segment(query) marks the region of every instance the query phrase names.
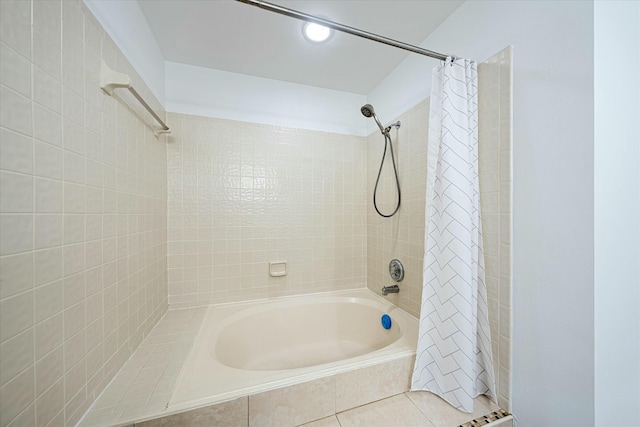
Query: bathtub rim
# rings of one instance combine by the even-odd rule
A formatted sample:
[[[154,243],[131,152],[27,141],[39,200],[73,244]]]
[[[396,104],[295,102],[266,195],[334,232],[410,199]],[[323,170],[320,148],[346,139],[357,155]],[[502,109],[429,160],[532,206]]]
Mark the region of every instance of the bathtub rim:
[[[415,342],[411,345],[405,341],[416,341],[418,319],[368,288],[356,288],[352,289],[322,292],[245,301],[207,305],[207,311],[199,327],[193,344],[184,361],[165,411],[161,415],[169,415],[231,401],[235,399],[294,385],[356,370],[411,356],[415,356],[416,352]],[[268,303],[288,302],[294,299],[311,299],[330,296],[341,297],[357,292],[362,297],[383,304],[397,313],[412,325],[404,331],[403,336],[391,345],[367,354],[364,360],[364,355],[353,358],[352,362],[338,361],[325,364],[323,368],[313,367],[313,372],[302,372],[278,379],[255,385],[250,385],[229,391],[192,399],[173,402],[176,393],[185,375],[192,374],[192,368],[186,367],[196,351],[197,342],[206,326],[207,314],[211,308],[240,308],[245,306],[246,310]],[[300,368],[276,372],[311,370],[311,368]],[[416,331],[413,340],[404,333]],[[401,341],[397,348],[389,348]]]

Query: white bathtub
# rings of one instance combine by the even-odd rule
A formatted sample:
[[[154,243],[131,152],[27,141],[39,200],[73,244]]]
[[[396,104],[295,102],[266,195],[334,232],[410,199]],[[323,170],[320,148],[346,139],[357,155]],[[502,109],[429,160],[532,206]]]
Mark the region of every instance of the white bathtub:
[[[217,305],[208,308],[192,349],[184,365],[168,407],[172,411],[207,405],[377,364],[415,354],[417,335],[417,320],[367,289],[354,290],[285,298],[248,303]],[[393,320],[389,330],[382,328],[381,317],[385,313]]]

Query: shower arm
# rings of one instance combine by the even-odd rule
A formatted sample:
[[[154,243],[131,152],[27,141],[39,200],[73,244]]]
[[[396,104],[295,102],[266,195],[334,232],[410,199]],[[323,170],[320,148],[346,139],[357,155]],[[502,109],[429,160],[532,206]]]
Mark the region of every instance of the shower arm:
[[[341,24],[274,4],[259,0],[236,0],[236,1],[261,8],[266,10],[309,22],[312,22],[339,31],[374,41],[422,55],[442,60],[447,60],[447,58],[456,59],[453,55],[446,55],[425,49],[419,47],[352,27]]]

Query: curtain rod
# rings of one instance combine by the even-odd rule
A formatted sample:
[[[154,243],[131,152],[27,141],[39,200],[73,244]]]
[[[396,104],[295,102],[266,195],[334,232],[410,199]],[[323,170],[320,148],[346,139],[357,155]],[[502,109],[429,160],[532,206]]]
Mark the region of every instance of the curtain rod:
[[[311,22],[343,32],[388,45],[426,56],[446,61],[447,57],[455,59],[454,55],[446,55],[425,49],[372,33],[307,14],[291,9],[274,4],[259,0],[236,0],[236,1],[261,8],[266,10],[309,22]]]

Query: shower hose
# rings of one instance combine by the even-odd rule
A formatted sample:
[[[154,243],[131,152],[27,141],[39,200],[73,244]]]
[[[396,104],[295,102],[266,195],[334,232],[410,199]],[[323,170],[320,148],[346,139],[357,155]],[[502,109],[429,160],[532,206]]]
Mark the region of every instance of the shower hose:
[[[374,207],[377,213],[381,216],[386,218],[391,217],[396,214],[400,206],[401,202],[401,193],[397,171],[392,142],[391,138],[389,134],[389,128],[387,128],[384,133],[385,139],[385,145],[384,150],[375,184],[373,195],[373,201]],[[394,211],[390,214],[383,214],[378,208],[376,198],[377,191],[378,185],[387,151],[387,146],[389,146],[395,178],[398,196],[397,200],[397,204]]]

